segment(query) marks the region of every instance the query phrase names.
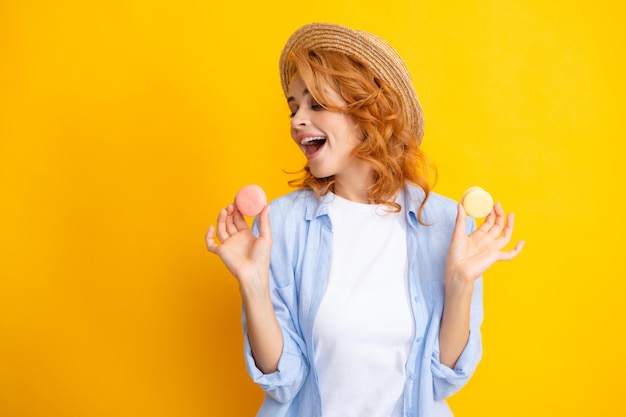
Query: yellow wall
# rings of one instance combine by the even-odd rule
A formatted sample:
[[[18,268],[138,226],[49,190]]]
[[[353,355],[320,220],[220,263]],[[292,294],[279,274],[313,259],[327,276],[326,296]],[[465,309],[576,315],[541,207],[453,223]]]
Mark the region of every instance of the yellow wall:
[[[458,416],[569,416],[618,415],[624,408],[621,402],[625,364],[624,260],[623,181],[626,24],[617,2],[597,1],[493,0],[446,2],[432,0],[279,2],[239,1],[58,1],[4,0],[0,10],[0,416],[253,416],[262,394],[248,379],[243,368],[238,294],[235,283],[216,258],[205,252],[204,231],[241,185],[254,182],[263,185],[271,199],[288,191],[284,170],[299,169],[303,160],[287,135],[288,114],[278,83],[277,62],[282,45],[293,30],[310,21],[332,21],[376,32],[398,48],[413,73],[428,125],[423,145],[440,167],[439,192],[456,198],[470,185],[482,185],[518,215],[516,236],[529,242],[515,263],[497,265],[485,278],[484,360],[469,385],[450,402]]]

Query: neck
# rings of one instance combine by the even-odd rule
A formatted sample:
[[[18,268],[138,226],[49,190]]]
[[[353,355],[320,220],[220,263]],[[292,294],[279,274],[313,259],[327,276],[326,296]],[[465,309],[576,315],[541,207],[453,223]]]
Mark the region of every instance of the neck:
[[[351,174],[335,175],[334,193],[339,196],[345,199],[359,203],[366,204],[370,204],[371,202],[369,198],[369,188],[372,184],[371,173],[370,167],[364,164],[357,169],[350,172]]]

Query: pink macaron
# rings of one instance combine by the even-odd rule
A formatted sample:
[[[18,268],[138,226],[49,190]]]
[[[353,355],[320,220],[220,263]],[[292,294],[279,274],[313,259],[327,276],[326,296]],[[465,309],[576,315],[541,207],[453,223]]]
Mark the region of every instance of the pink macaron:
[[[266,195],[261,187],[257,185],[246,185],[238,191],[235,197],[235,204],[238,210],[244,215],[250,217],[256,216],[260,213],[267,203]]]

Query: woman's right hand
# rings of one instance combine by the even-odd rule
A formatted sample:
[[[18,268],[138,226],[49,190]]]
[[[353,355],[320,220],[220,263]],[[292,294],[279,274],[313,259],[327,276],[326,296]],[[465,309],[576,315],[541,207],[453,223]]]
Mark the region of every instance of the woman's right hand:
[[[230,271],[238,280],[240,285],[245,287],[250,284],[267,286],[272,240],[269,217],[269,205],[265,206],[259,215],[259,238],[253,234],[244,217],[234,205],[230,205],[220,211],[217,221],[217,227],[210,226],[206,236],[206,243],[209,251],[219,256]],[[219,245],[215,240],[215,234],[221,243]]]
[[[283,348],[283,336],[274,311],[269,288],[269,269],[272,241],[269,217],[270,206],[266,205],[259,215],[259,238],[253,234],[241,213],[232,204],[221,210],[217,220],[217,229],[211,225],[206,235],[206,243],[209,251],[218,255],[238,281],[244,310],[246,317],[247,335],[256,365],[265,375],[277,371]],[[215,238],[216,233],[221,244],[216,243]]]

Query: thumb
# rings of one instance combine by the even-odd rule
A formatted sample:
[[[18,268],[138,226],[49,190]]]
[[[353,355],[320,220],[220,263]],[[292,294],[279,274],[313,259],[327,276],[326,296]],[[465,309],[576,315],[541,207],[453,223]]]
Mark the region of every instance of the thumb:
[[[271,236],[270,219],[269,214],[270,210],[270,206],[266,205],[261,212],[259,216],[259,237],[270,240],[271,241],[272,237]]]
[[[462,204],[458,202],[457,209],[457,213],[454,231],[452,234],[456,236],[460,234],[464,236],[466,235],[466,227],[467,215]]]

